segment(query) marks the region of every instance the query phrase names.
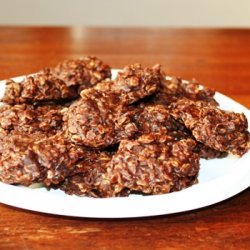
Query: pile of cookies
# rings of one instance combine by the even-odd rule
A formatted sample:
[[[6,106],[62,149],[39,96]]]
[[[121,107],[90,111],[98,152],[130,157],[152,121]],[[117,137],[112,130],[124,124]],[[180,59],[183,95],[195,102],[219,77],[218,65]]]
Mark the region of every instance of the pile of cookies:
[[[111,68],[96,57],[85,57],[80,59],[63,61],[53,68],[45,68],[36,74],[27,76],[20,83],[8,79],[0,110],[0,180],[5,183],[29,186],[34,183],[42,183],[48,187],[61,189],[67,193],[81,196],[102,197],[127,196],[131,193],[152,194],[162,194],[180,190],[196,183],[199,172],[200,158],[208,159],[226,156],[229,152],[240,157],[250,149],[250,138],[245,115],[221,110],[214,98],[215,92],[194,82],[186,82],[174,77],[167,80],[164,72],[159,65],[149,68],[144,68],[139,64],[127,66],[112,80]]]

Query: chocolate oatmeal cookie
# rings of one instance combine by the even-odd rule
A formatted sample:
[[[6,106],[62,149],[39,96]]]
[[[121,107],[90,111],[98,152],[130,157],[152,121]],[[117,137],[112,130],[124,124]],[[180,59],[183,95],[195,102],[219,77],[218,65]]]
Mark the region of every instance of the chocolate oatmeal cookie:
[[[215,106],[219,105],[218,104],[214,98],[215,92],[214,90],[200,85],[199,83],[193,80],[194,81],[183,81],[181,78],[173,77],[172,78],[167,80],[165,79],[161,81],[161,84],[159,90],[156,95],[151,98],[149,102],[155,103],[162,104],[166,106],[167,108],[167,106],[181,98],[185,98],[196,101],[203,101]]]
[[[21,104],[12,106],[8,105],[4,105],[0,107],[0,127],[10,133],[13,130],[26,132],[30,134],[36,131],[41,131],[47,133],[55,133],[60,130],[61,130],[62,126],[63,118],[63,114],[68,108],[61,105],[55,105],[37,106],[26,104]]]
[[[103,82],[90,89],[83,90],[81,93],[81,99],[75,104],[70,106],[68,112],[65,116],[65,129],[69,139],[76,143],[88,146],[101,148],[118,143],[122,139],[132,138],[137,131],[137,128],[133,120],[133,108],[127,106],[140,99],[156,92],[159,83],[162,76],[159,68],[147,69],[149,68],[144,69],[139,65],[131,65],[133,66],[126,67],[123,72],[119,73],[114,82],[110,81]]]
[[[193,135],[196,140],[203,143],[207,146],[216,150],[229,152],[236,155],[241,156],[249,150],[250,144],[250,136],[247,130],[248,125],[247,120],[244,114],[236,113],[222,110],[218,108],[203,102],[197,102],[186,99],[182,99],[171,105],[170,109],[172,114],[175,118],[180,120],[184,123],[187,128],[191,130]]]
[[[80,91],[83,89],[90,87],[103,80],[111,77],[111,72],[110,67],[105,64],[100,60],[95,57],[84,57],[86,58],[75,60],[68,60],[59,64],[54,68],[46,68],[40,71],[39,73],[25,77],[23,81],[19,82],[12,80],[7,81],[4,95],[2,99],[3,102],[13,105],[13,104],[30,103],[38,102],[57,101],[72,99],[79,97]]]
[[[197,175],[199,171],[199,156],[193,150],[195,146],[195,142],[190,139],[169,143],[159,142],[149,135],[140,137],[138,140],[125,140],[121,141],[118,151],[113,157],[107,169],[107,173],[103,175],[103,179],[100,184],[99,188],[103,197],[111,197],[119,195],[119,193],[125,190],[140,192],[147,194],[160,194],[180,190],[191,185],[197,181]]]

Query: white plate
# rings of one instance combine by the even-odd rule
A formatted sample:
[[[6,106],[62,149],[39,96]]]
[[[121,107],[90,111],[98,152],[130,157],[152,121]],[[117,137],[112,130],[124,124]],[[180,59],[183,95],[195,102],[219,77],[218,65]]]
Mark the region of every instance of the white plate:
[[[175,213],[192,210],[211,205],[224,200],[237,194],[250,186],[250,151],[241,158],[229,156],[223,159],[201,160],[201,167],[199,175],[199,183],[181,191],[168,194],[147,196],[133,195],[128,197],[112,198],[94,198],[70,196],[59,190],[47,190],[45,187],[33,189],[21,186],[16,186],[0,183],[0,202],[9,205],[29,210],[59,215],[83,217],[102,218],[124,218],[150,216]],[[250,122],[250,113],[248,109],[229,98],[217,92],[214,98],[219,102],[222,109],[245,113],[247,118]],[[3,94],[4,90],[4,82],[0,82],[0,98]],[[24,77],[20,77],[15,80],[20,80]]]

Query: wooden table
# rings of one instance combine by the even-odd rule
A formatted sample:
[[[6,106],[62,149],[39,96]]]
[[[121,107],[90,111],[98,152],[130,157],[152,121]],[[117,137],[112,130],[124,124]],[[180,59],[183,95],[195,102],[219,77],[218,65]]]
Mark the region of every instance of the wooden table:
[[[250,108],[250,30],[210,29],[150,29],[72,28],[56,28],[0,27],[0,79],[3,79],[34,72],[46,66],[52,66],[62,59],[79,57],[85,55],[95,55],[107,62],[113,67],[118,68],[131,63],[138,62],[150,66],[156,63],[162,64],[168,75],[180,76],[185,79],[195,78],[206,85],[214,88]],[[136,249],[250,249],[250,188],[234,197],[215,205],[194,211],[178,214],[148,218],[128,219],[103,219],[71,218],[30,212],[0,204],[0,249]]]

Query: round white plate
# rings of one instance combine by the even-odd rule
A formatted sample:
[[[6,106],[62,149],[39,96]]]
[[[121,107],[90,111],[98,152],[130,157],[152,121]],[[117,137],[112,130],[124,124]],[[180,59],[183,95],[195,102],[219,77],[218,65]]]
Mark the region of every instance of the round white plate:
[[[0,182],[0,202],[9,205],[29,210],[52,214],[70,216],[100,218],[124,218],[150,216],[177,213],[196,209],[211,205],[224,200],[237,194],[250,186],[250,151],[240,158],[231,156],[221,159],[205,160],[201,159],[201,167],[199,175],[199,183],[181,191],[168,194],[144,196],[138,195],[130,195],[129,197],[105,198],[94,198],[71,196],[59,190],[49,190],[43,187],[37,188],[31,188],[20,186],[16,186],[5,184]],[[248,109],[229,98],[217,92],[214,98],[219,102],[222,109],[238,112],[243,112],[247,117],[250,122],[250,113]],[[3,94],[5,85],[3,80],[0,84],[0,98]],[[20,77],[15,80],[20,80],[24,77]]]

